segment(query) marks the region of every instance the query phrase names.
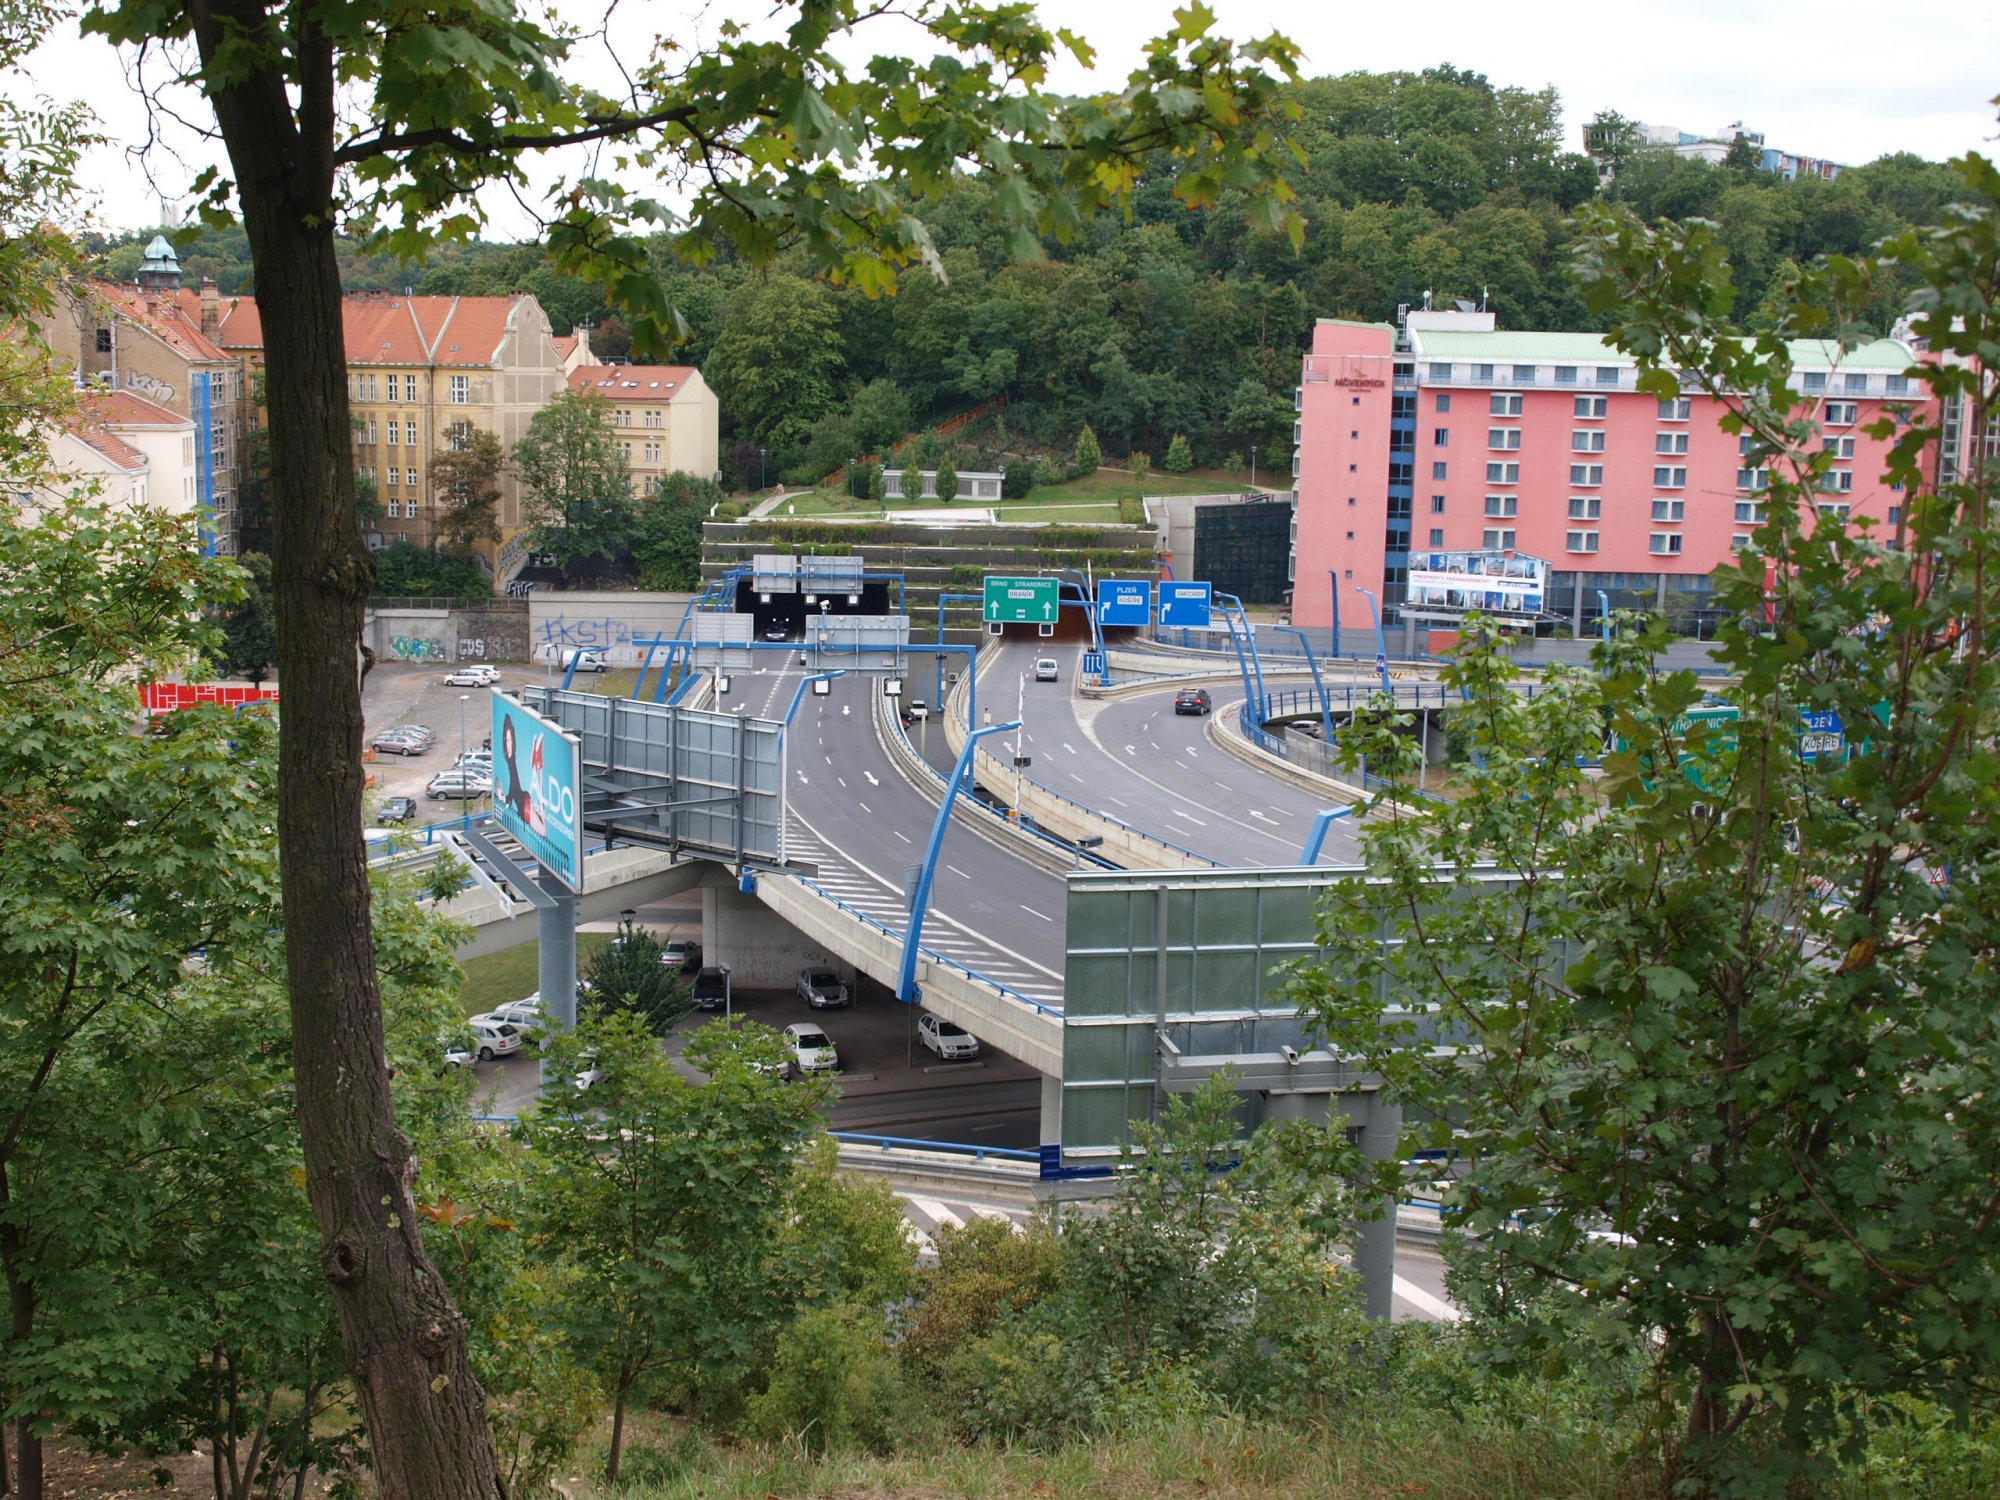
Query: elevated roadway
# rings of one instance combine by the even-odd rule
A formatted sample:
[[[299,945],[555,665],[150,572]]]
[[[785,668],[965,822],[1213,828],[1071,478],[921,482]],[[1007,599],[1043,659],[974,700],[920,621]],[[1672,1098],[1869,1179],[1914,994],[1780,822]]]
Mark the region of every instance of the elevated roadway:
[[[1296,865],[1316,814],[1340,800],[1308,790],[1234,757],[1210,740],[1208,717],[1174,714],[1175,684],[1113,698],[1084,699],[1075,693],[1080,653],[1029,639],[1001,642],[980,658],[980,715],[1004,723],[1025,695],[1024,751],[1034,763],[1022,774],[1048,788],[1216,864],[1247,869]],[[1350,866],[1359,860],[1359,840],[1346,825],[1334,824],[1319,862]],[[1058,683],[1034,682],[1033,661],[1051,654],[1061,663]],[[988,761],[981,782],[1011,800],[1011,777]],[[1003,763],[1010,757],[1013,735],[984,741]],[[1219,714],[1239,697],[1225,689],[1211,688]],[[1024,696],[1017,686],[1023,673],[1029,677]]]

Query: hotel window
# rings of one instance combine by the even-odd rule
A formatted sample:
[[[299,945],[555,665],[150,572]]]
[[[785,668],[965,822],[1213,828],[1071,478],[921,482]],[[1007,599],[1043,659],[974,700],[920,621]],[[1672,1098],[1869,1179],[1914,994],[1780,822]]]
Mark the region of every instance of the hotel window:
[[[1433,362],[1427,365],[1427,378],[1434,381],[1447,382],[1453,379],[1454,369],[1453,364]]]
[[[1823,476],[1824,482],[1822,487],[1827,491],[1839,493],[1851,493],[1853,486],[1853,472],[1846,469]]]
[[[1652,520],[1657,523],[1678,523],[1684,520],[1684,501],[1677,498],[1657,498],[1652,501]]]
[[[1748,534],[1736,533],[1732,535],[1731,545],[1734,550],[1743,550],[1749,548],[1752,544],[1752,539]]]
[[[1619,381],[1619,368],[1614,366],[1601,366],[1596,369],[1597,383],[1601,386],[1616,386]]]
[[[1535,382],[1537,367],[1531,364],[1517,364],[1512,367],[1512,379],[1517,382],[1531,384]]]
[[[1597,486],[1603,484],[1603,464],[1571,464],[1570,469],[1570,484],[1580,486]]]
[[[1689,450],[1690,433],[1683,431],[1661,432],[1656,435],[1656,453],[1664,455],[1685,455]]]
[[[1736,473],[1736,488],[1740,490],[1760,491],[1766,487],[1767,471],[1760,468],[1740,468]]]
[[[1600,396],[1579,396],[1574,399],[1574,414],[1576,418],[1590,420],[1606,418],[1608,406],[1607,398]]]
[[[1658,416],[1660,421],[1689,421],[1691,413],[1691,398],[1682,397],[1662,400],[1658,402]]]
[[[1520,449],[1522,429],[1516,428],[1490,428],[1488,434],[1488,443],[1489,449],[1501,451],[1516,451]]]
[[[1843,389],[1847,392],[1853,394],[1861,394],[1867,392],[1868,378],[1866,374],[1855,372],[1849,372],[1844,375]]]
[[[1603,452],[1605,448],[1606,434],[1602,429],[1572,430],[1572,450],[1576,452],[1590,453]]]
[[[1651,533],[1649,551],[1655,555],[1679,555],[1682,550],[1682,535],[1678,533],[1656,533]]]
[[[1431,528],[1429,532],[1429,545],[1434,548],[1441,548],[1444,544],[1444,538],[1445,534],[1443,528]]]
[[[1492,382],[1495,377],[1495,366],[1489,363],[1473,365],[1474,379],[1481,382]]]
[[[1447,477],[1447,464],[1443,461],[1435,461],[1432,466],[1432,477],[1434,481],[1444,481]]]
[[[1737,524],[1758,525],[1764,522],[1764,509],[1762,505],[1749,501],[1737,501],[1734,505],[1734,519]]]
[[[1893,375],[1886,378],[1886,392],[1892,396],[1901,396],[1907,394],[1909,389],[1909,382],[1907,377],[1899,375]]]
[[[1519,480],[1519,472],[1520,466],[1518,462],[1489,462],[1486,466],[1486,478],[1489,483],[1502,484],[1517,484]]]
[[[1575,553],[1598,553],[1600,533],[1594,530],[1573,530],[1566,533],[1566,550]]]
[[[1557,384],[1572,385],[1577,383],[1578,367],[1570,365],[1557,365],[1555,369],[1555,380]]]
[[[1687,481],[1687,470],[1685,466],[1656,466],[1653,471],[1653,484],[1655,488],[1685,488]]]
[[[1435,400],[1435,411],[1440,414],[1448,414],[1451,408],[1451,397],[1449,393],[1437,393]]]
[[[1601,496],[1571,496],[1568,502],[1568,517],[1572,520],[1598,520],[1601,515]]]
[[[1844,503],[1826,502],[1818,502],[1817,507],[1819,513],[1830,518],[1847,519],[1850,513],[1850,506]]]
[[[469,404],[469,377],[460,375],[449,376],[448,400],[450,404]]]
[[[1441,447],[1448,446],[1449,438],[1449,428],[1435,428],[1433,434],[1433,440],[1434,446]]]
[[[1495,416],[1520,416],[1522,412],[1522,396],[1518,394],[1493,394],[1489,400],[1489,413]]]
[[[1431,500],[1431,514],[1444,514],[1446,510],[1446,497],[1442,495],[1432,495]]]
[[[1858,408],[1855,402],[1827,402],[1824,409],[1824,424],[1830,426],[1838,426],[1851,425],[1856,421]]]
[[[1809,392],[1824,391],[1827,385],[1827,372],[1806,372],[1803,376],[1803,389]]]
[[[1855,440],[1853,436],[1840,436],[1828,435],[1823,437],[1823,451],[1830,453],[1843,460],[1852,460],[1855,452]]]
[[[1484,515],[1491,518],[1512,518],[1518,514],[1518,495],[1486,495]]]
[[[1511,529],[1486,529],[1483,533],[1483,549],[1488,550],[1510,551],[1515,549],[1515,530]]]

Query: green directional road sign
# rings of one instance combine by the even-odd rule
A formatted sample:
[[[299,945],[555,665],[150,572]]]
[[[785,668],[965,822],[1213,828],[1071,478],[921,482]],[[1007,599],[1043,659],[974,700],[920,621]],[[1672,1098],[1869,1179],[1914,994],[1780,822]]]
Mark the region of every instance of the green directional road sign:
[[[1036,577],[1018,578],[988,576],[984,579],[983,602],[984,619],[988,624],[1025,623],[1051,626],[1057,621],[1059,584],[1057,579]]]

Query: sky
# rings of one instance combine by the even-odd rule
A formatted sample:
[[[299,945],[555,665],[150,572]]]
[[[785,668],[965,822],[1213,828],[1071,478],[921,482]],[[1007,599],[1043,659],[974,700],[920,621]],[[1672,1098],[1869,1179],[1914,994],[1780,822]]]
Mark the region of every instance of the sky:
[[[1338,5],[1284,0],[1213,0],[1219,32],[1240,38],[1281,30],[1302,46],[1307,74],[1420,69],[1444,62],[1483,73],[1497,86],[1558,89],[1571,148],[1579,147],[1581,126],[1599,110],[1705,133],[1739,122],[1780,149],[1855,165],[1900,150],[1939,160],[1971,150],[1997,153],[1994,95],[2000,94],[2000,7],[1987,0],[1903,0],[1892,6],[1851,0],[1641,0],[1605,8],[1432,0],[1418,12],[1391,5]],[[148,117],[129,81],[132,61],[71,31],[51,37],[30,60],[30,85],[53,98],[87,98],[111,143],[93,152],[84,166],[82,217],[99,228],[136,228],[161,222],[160,198],[180,198],[196,172],[221,156],[216,146],[172,120]],[[1043,19],[1080,32],[1099,49],[1097,76],[1069,64],[1051,83],[1066,92],[1119,83],[1147,40],[1173,24],[1166,0],[1044,0]],[[631,56],[660,34],[699,47],[730,17],[761,31],[771,27],[769,7],[742,0],[696,5],[687,0],[627,0],[615,13],[611,35],[620,54]],[[509,200],[490,200],[490,237],[532,236],[533,219]],[[912,45],[892,21],[878,24],[852,49],[851,60]],[[580,60],[603,87],[617,76],[602,47],[587,47]],[[581,23],[594,26],[602,5],[558,0]],[[188,95],[176,111],[197,120],[201,101]],[[141,159],[131,147],[157,138]]]

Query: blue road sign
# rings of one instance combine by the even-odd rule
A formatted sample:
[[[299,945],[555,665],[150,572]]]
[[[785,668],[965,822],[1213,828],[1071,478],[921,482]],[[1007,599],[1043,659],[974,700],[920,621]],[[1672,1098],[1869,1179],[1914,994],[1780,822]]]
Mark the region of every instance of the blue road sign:
[[[1212,585],[1205,581],[1182,581],[1164,580],[1159,585],[1159,623],[1162,628],[1210,628],[1212,623]]]
[[[1099,579],[1097,586],[1099,623],[1101,627],[1144,627],[1150,623],[1152,589],[1151,580]]]
[[[1105,658],[1103,653],[1092,651],[1086,651],[1082,657],[1082,670],[1085,675],[1096,675],[1101,676],[1105,670]]]
[[[1844,724],[1838,712],[1833,710],[1801,711],[1800,722],[1799,750],[1802,759],[1810,762],[1826,757],[1838,757],[1844,749]]]

